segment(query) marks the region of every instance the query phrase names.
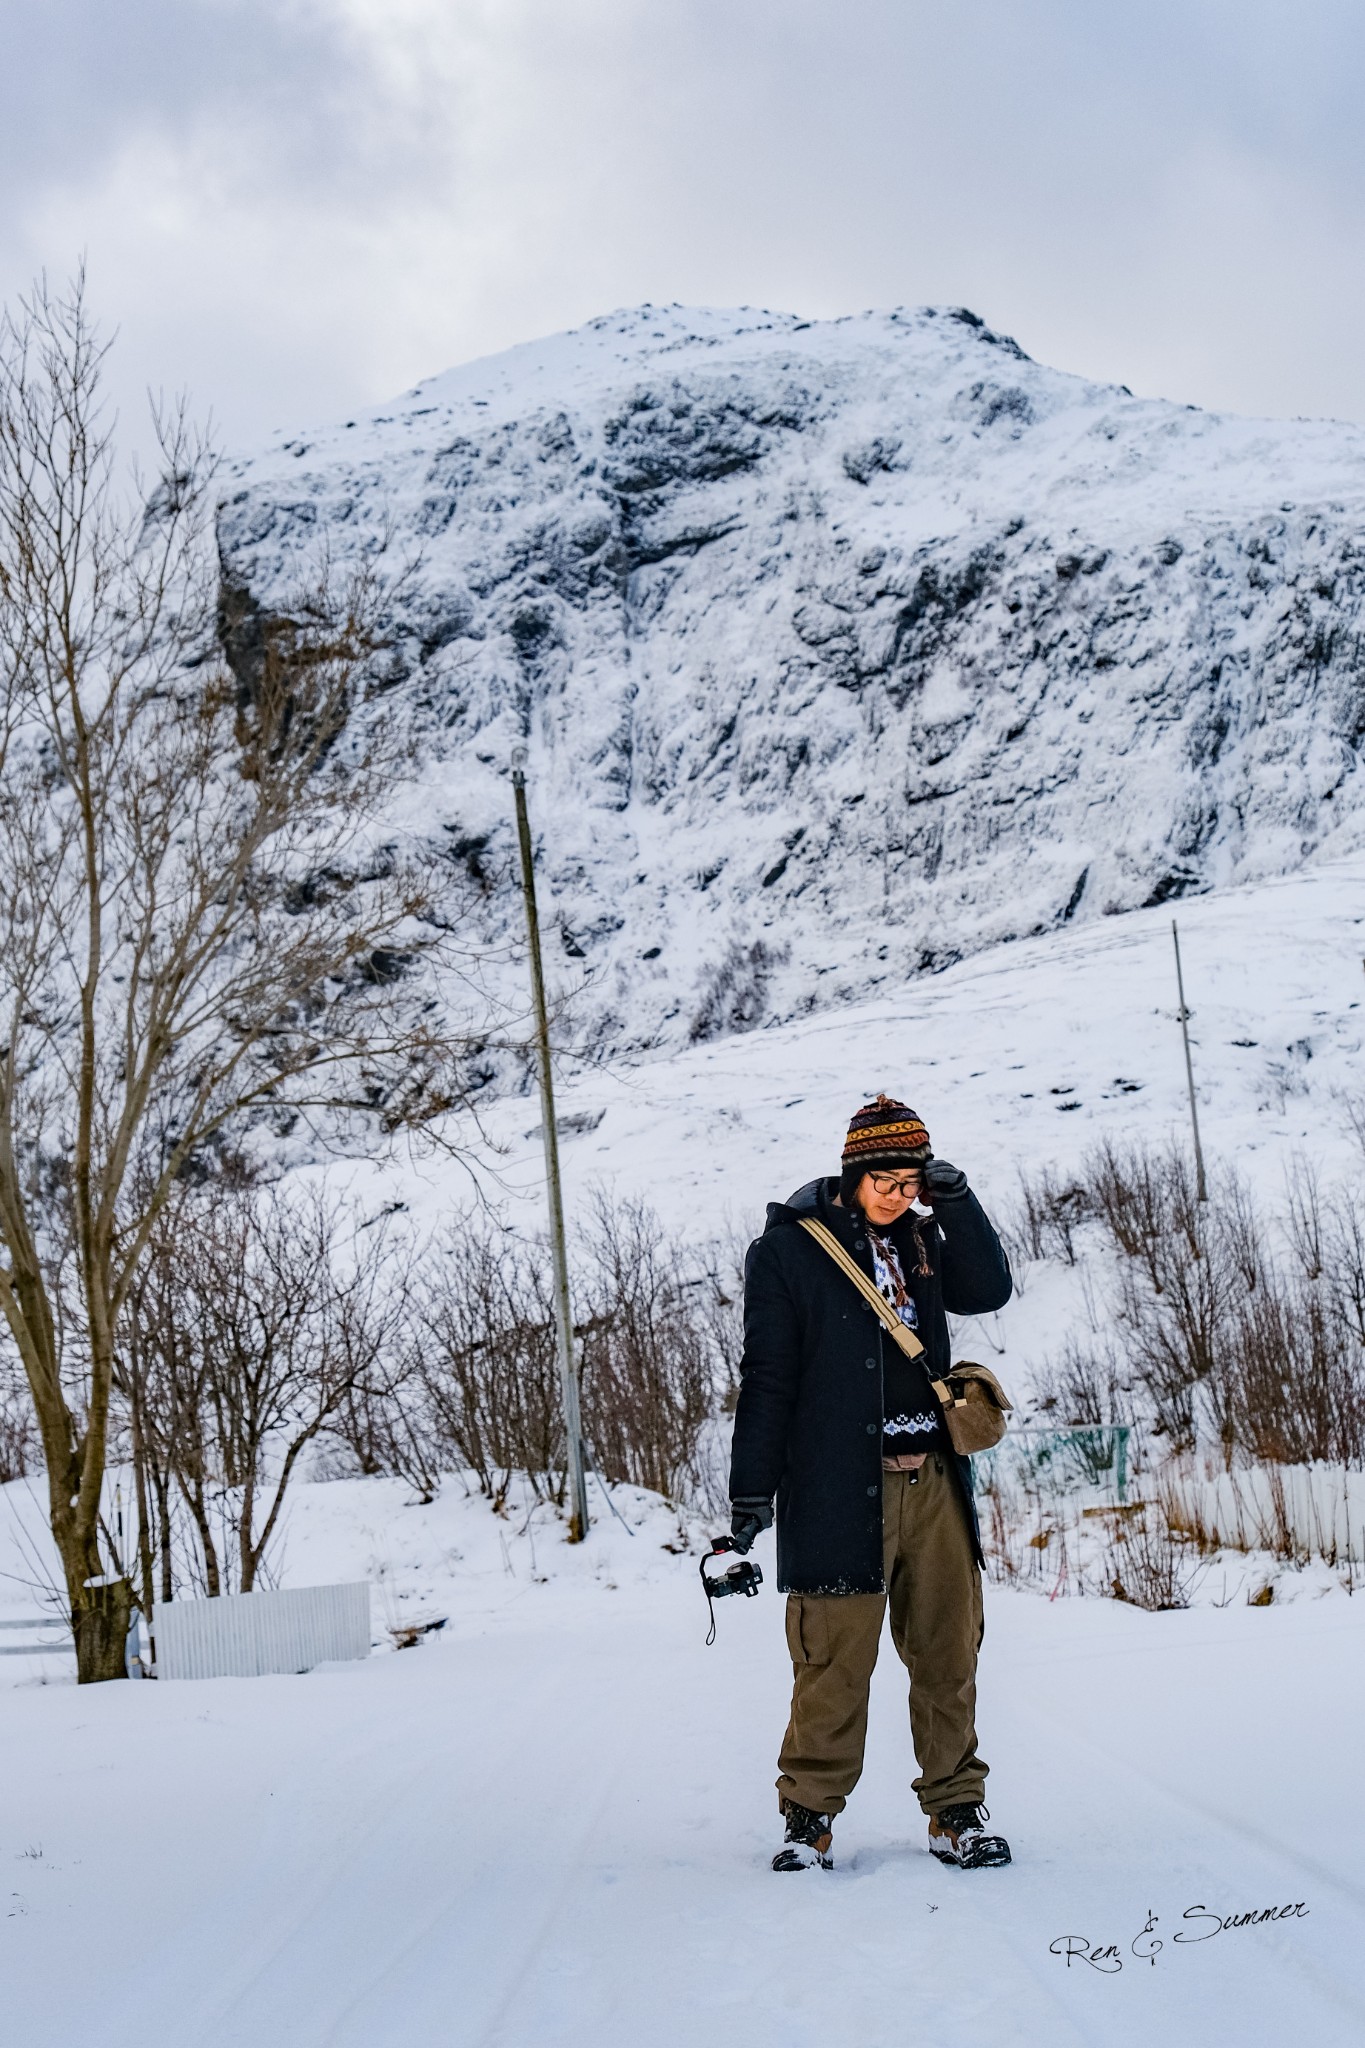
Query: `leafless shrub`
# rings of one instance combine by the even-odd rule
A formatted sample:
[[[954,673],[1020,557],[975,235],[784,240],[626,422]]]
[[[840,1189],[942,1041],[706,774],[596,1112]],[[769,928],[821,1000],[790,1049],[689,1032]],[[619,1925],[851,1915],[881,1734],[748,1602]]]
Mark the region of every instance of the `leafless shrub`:
[[[987,1574],[995,1581],[1058,1596],[1094,1594],[1159,1611],[1187,1607],[1200,1564],[1198,1548],[1169,1517],[1161,1501],[1082,1506],[1076,1496],[999,1472],[979,1497]]]
[[[1045,1166],[1032,1175],[1021,1170],[1019,1198],[1007,1224],[1007,1235],[1034,1260],[1057,1256],[1071,1266],[1076,1260],[1076,1231],[1092,1214],[1091,1190],[1079,1178],[1057,1175],[1052,1168]]]
[[[1119,1259],[1114,1305],[1121,1343],[1134,1379],[1144,1389],[1151,1427],[1176,1450],[1190,1449],[1197,1437],[1202,1413],[1212,1413],[1221,1438],[1230,1439],[1232,1424],[1227,1410],[1229,1345],[1235,1305],[1259,1284],[1265,1260],[1262,1228],[1237,1177],[1225,1175],[1216,1201],[1200,1203],[1191,1165],[1179,1149],[1122,1148],[1109,1142],[1091,1152],[1085,1166],[1095,1210]]]
[[[1104,1486],[1113,1482],[1120,1453],[1116,1431],[1131,1420],[1131,1388],[1121,1369],[1120,1356],[1111,1342],[1083,1343],[1068,1337],[1056,1357],[1040,1369],[1035,1378],[1036,1407],[1040,1420],[1060,1433],[1054,1438],[1017,1440],[1032,1443],[1035,1460],[1084,1486]]]
[[[163,1211],[156,1219],[128,1296],[116,1356],[114,1389],[121,1407],[125,1447],[133,1469],[137,1505],[140,1593],[142,1609],[150,1616],[155,1600],[171,1601],[178,1577],[188,1574],[180,1537],[187,1497],[198,1499],[199,1519],[206,1517],[207,1474],[196,1470],[192,1452],[200,1431],[182,1425],[184,1411],[196,1412],[201,1399],[201,1353],[195,1340],[193,1311],[183,1280],[183,1249],[174,1210]],[[188,1576],[203,1584],[203,1561]]]
[[[997,1583],[1036,1587],[1065,1575],[1064,1557],[1068,1518],[1064,1506],[1050,1497],[1027,1472],[1008,1472],[996,1465],[978,1486],[977,1504],[987,1576]]]
[[[41,1466],[42,1446],[31,1399],[24,1377],[11,1353],[0,1351],[0,1484],[29,1476]]]
[[[1163,1266],[1164,1283],[1160,1294],[1150,1287],[1143,1272],[1125,1264],[1120,1270],[1115,1302],[1122,1342],[1134,1375],[1146,1393],[1153,1429],[1175,1449],[1189,1448],[1196,1439],[1200,1391],[1218,1366],[1226,1305],[1225,1268],[1216,1253],[1194,1254],[1183,1240],[1168,1240]]]
[[[1170,1225],[1167,1159],[1138,1147],[1122,1150],[1107,1140],[1089,1154],[1084,1166],[1095,1213],[1107,1228],[1118,1250],[1128,1259],[1142,1263],[1155,1292],[1162,1291],[1162,1245]]]
[[[1357,1346],[1365,1348],[1365,1217],[1359,1204],[1344,1194],[1339,1194],[1328,1206],[1323,1265],[1325,1288],[1333,1310]]]
[[[525,1471],[536,1494],[563,1500],[565,1451],[549,1251],[543,1241],[502,1230],[487,1217],[466,1218],[428,1251],[415,1277],[406,1366],[392,1397],[346,1413],[340,1424],[358,1460],[399,1473],[428,1498],[445,1470],[467,1470],[495,1505],[504,1501],[514,1473]],[[573,1284],[583,1426],[590,1460],[604,1478],[714,1505],[717,1489],[713,1436],[738,1366],[738,1286],[723,1248],[679,1246],[644,1203],[614,1204],[601,1194],[592,1202],[575,1242]]]
[[[1051,1423],[1061,1426],[1120,1423],[1128,1419],[1129,1391],[1121,1372],[1120,1360],[1112,1343],[1084,1344],[1068,1337],[1056,1359],[1043,1367],[1034,1379],[1038,1407]]]
[[[1248,1295],[1254,1294],[1264,1281],[1271,1252],[1264,1219],[1244,1182],[1235,1174],[1224,1174],[1215,1192],[1215,1212],[1221,1253],[1229,1268],[1229,1285]]]
[[[322,1435],[321,1447],[311,1466],[313,1476],[327,1480],[401,1473],[412,1478],[415,1461],[409,1445],[405,1395],[411,1376],[411,1357],[400,1354],[378,1361],[375,1370],[345,1393]],[[420,1483],[419,1491],[425,1500],[433,1497],[436,1477],[434,1473]]]
[[[701,1483],[698,1452],[702,1432],[723,1391],[723,1361],[717,1359],[714,1282],[704,1270],[689,1271],[655,1213],[643,1202],[630,1201],[618,1207],[599,1194],[593,1205],[585,1242],[587,1268],[583,1290],[582,1373],[584,1425],[598,1469],[609,1479],[628,1482],[677,1500],[696,1493]]]
[[[1354,1137],[1365,1161],[1365,1091],[1357,1091],[1343,1094],[1339,1099],[1345,1125]]]
[[[999,1492],[993,1489],[979,1495],[977,1504],[987,1576],[997,1583],[1011,1583],[1018,1574],[1019,1563],[1012,1539],[1013,1531],[1006,1505]]]
[[[1074,1260],[1079,1230],[1098,1231],[1110,1256],[1112,1331],[1097,1343],[1068,1338],[1036,1378],[1040,1411],[1067,1434],[1028,1447],[1038,1484],[1027,1485],[1028,1460],[997,1464],[980,1497],[993,1574],[1056,1591],[1090,1588],[1155,1610],[1187,1604],[1200,1559],[1221,1549],[1266,1550],[1296,1565],[1314,1556],[1354,1569],[1361,1536],[1353,1529],[1351,1476],[1365,1467],[1365,1219],[1351,1191],[1326,1192],[1310,1158],[1292,1160],[1275,1210],[1269,1210],[1234,1171],[1222,1171],[1201,1204],[1190,1165],[1178,1148],[1103,1145],[1090,1153],[1057,1221],[1056,1178],[1043,1173],[1027,1184],[1031,1249],[1055,1259]],[[1127,1416],[1166,1446],[1161,1463],[1144,1458],[1145,1503],[1086,1505],[1066,1492],[1104,1480],[1079,1454],[1101,1425]]]
[[[720,961],[711,967],[704,981],[689,1032],[692,1042],[704,1042],[727,1032],[751,1029],[760,1021],[767,1006],[767,989],[773,972],[788,959],[788,947],[772,947],[761,937],[746,946],[732,939]]]
[[[1340,1314],[1320,1271],[1278,1275],[1236,1307],[1221,1385],[1230,1434],[1252,1458],[1288,1465],[1323,1460],[1356,1467],[1365,1462],[1365,1351]]]
[[[1324,1259],[1325,1229],[1321,1189],[1315,1168],[1301,1153],[1293,1159],[1285,1186],[1285,1228],[1290,1248],[1306,1279],[1311,1282],[1322,1278]]]
[[[160,1547],[163,1599],[174,1545],[172,1486],[192,1526],[198,1551],[189,1567],[190,1581],[211,1598],[228,1589],[251,1591],[261,1573],[300,1457],[346,1401],[382,1384],[383,1362],[394,1343],[403,1300],[403,1272],[382,1233],[357,1233],[353,1219],[323,1194],[218,1188],[209,1193],[188,1190],[163,1219],[130,1302],[120,1383],[144,1529],[140,1559],[146,1599],[154,1583],[151,1550]]]
[[[687,1257],[694,1261],[701,1281],[694,1293],[693,1310],[706,1329],[718,1378],[718,1401],[720,1413],[733,1413],[740,1387],[740,1366],[744,1345],[744,1271],[748,1244],[756,1232],[733,1228],[709,1241],[689,1243]]]
[[[535,1489],[563,1498],[564,1448],[549,1254],[542,1242],[515,1237],[481,1216],[453,1226],[424,1259],[415,1280],[407,1417],[393,1443],[396,1468],[425,1495],[432,1493],[441,1471],[456,1468],[473,1471],[483,1492],[500,1505],[516,1470],[526,1471]]]
[[[1112,1305],[1121,1367],[1101,1386],[1092,1356],[1070,1341],[1040,1380],[1045,1404],[1092,1420],[1098,1403],[1115,1398],[1118,1376],[1139,1392],[1140,1418],[1179,1455],[1211,1435],[1229,1464],[1235,1455],[1287,1462],[1328,1459],[1355,1465],[1365,1459],[1365,1229],[1358,1204],[1344,1194],[1325,1195],[1310,1159],[1292,1161],[1280,1213],[1269,1218],[1234,1171],[1223,1171],[1201,1204],[1190,1163],[1179,1149],[1106,1144],[1089,1153],[1069,1213],[1098,1220],[1116,1258]],[[1052,1256],[1071,1259],[1075,1247],[1053,1226]],[[1041,1219],[1046,1204],[1035,1197],[1032,1212]],[[1040,1220],[1037,1241],[1050,1242]]]
[[[1197,1555],[1171,1524],[1160,1507],[1154,1504],[1130,1515],[1115,1515],[1110,1519],[1107,1555],[1102,1568],[1108,1576],[1111,1597],[1151,1611],[1173,1611],[1188,1607],[1199,1567]]]

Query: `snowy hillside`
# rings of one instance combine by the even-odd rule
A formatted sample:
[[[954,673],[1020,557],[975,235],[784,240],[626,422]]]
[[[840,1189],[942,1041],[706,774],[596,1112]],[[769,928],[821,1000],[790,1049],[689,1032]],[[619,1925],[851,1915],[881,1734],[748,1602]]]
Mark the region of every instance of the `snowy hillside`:
[[[286,607],[324,545],[341,565],[388,542],[383,573],[410,572],[394,602],[386,700],[420,735],[420,786],[401,813],[491,886],[484,906],[493,931],[518,928],[510,881],[508,752],[525,735],[563,981],[587,980],[578,1014],[581,1040],[604,1049],[686,1044],[888,988],[1001,940],[1243,879],[1284,873],[1364,840],[1365,430],[1336,424],[1251,422],[1153,402],[1041,367],[965,312],[928,309],[812,323],[784,315],[640,308],[432,379],[397,403],[242,464],[227,489],[220,529],[240,629],[256,607]]]
[[[1073,1170],[1098,1141],[1188,1144],[1188,1113],[1168,906],[1026,941],[866,1003],[603,1072],[566,1070],[559,1104],[566,1194],[572,1216],[581,1213],[595,1184],[649,1201],[678,1236],[752,1235],[765,1208],[819,1172],[833,1172],[850,1111],[882,1086],[908,1099],[925,1119],[937,1151],[965,1167],[990,1211],[1004,1217],[1018,1204],[1020,1171]],[[1358,856],[1289,878],[1212,893],[1179,908],[1203,1144],[1213,1176],[1235,1167],[1268,1211],[1283,1208],[1285,1183],[1306,1157],[1330,1184],[1360,1184],[1361,1153],[1348,1105],[1365,1117],[1365,858]],[[965,1355],[984,1344],[1014,1394],[1027,1399],[1037,1367],[1094,1314],[1071,1273],[1040,1267],[1002,1314],[963,1327]],[[534,1231],[544,1225],[543,1158],[535,1109],[512,1096],[488,1109],[483,1129],[500,1150],[490,1192],[512,1221]],[[318,1168],[351,1177],[370,1211],[401,1201],[420,1229],[433,1230],[470,1196],[467,1177],[438,1158]]]

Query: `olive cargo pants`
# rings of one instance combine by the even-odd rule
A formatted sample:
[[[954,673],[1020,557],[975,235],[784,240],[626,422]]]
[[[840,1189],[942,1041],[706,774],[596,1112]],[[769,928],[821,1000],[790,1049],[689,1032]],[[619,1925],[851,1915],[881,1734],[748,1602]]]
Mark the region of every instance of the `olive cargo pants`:
[[[888,1605],[893,1643],[910,1676],[909,1722],[920,1774],[912,1783],[924,1811],[931,1815],[954,1803],[981,1801],[987,1767],[976,1752],[975,1707],[977,1657],[983,1626],[981,1581],[957,1488],[941,1457],[929,1456],[912,1486],[906,1472],[883,1472],[884,1594],[788,1595],[786,1629],[795,1673],[791,1715],[780,1757],[779,1796],[826,1815],[841,1812],[862,1771],[871,1680]]]

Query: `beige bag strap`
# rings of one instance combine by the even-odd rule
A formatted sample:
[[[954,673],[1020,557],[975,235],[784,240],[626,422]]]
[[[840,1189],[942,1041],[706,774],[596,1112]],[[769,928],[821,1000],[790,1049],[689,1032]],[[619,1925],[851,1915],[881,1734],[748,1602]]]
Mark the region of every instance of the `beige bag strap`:
[[[845,1250],[831,1231],[816,1219],[800,1218],[800,1225],[828,1254],[852,1282],[866,1301],[878,1314],[899,1347],[910,1359],[924,1356],[925,1347],[915,1334],[903,1323],[872,1282]],[[940,1382],[933,1382],[940,1399],[950,1403],[952,1399]]]
[[[828,1254],[851,1281],[866,1301],[877,1313],[898,1347],[911,1359],[925,1356],[925,1348],[914,1332],[904,1325],[869,1278],[847,1253],[827,1227],[813,1218],[800,1218],[800,1225]],[[947,1410],[957,1405],[948,1384],[930,1375],[930,1384],[942,1407]]]
[[[799,1218],[800,1226],[826,1251],[879,1316],[894,1340],[905,1354],[913,1359],[923,1357],[926,1349],[916,1335],[904,1325],[869,1278],[843,1248],[826,1226],[811,1218]],[[961,1370],[964,1375],[986,1383],[992,1391],[1001,1410],[1009,1413],[1011,1405],[995,1375],[986,1367],[964,1363]],[[966,1406],[965,1397],[955,1397],[948,1383],[929,1374],[930,1384],[944,1411]],[[957,1442],[951,1420],[946,1423],[951,1441]],[[1001,1421],[1000,1432],[1006,1427]]]

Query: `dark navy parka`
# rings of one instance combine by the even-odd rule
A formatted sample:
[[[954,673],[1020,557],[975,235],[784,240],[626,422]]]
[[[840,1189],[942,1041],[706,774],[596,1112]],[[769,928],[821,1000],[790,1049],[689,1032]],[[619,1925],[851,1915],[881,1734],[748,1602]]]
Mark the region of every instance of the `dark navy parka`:
[[[860,1212],[835,1205],[837,1178],[811,1182],[784,1204],[769,1204],[765,1232],[748,1248],[745,1279],[745,1341],[732,1447],[731,1499],[776,1499],[778,1584],[781,1591],[802,1594],[876,1593],[884,1590],[882,1548],[883,1347],[893,1342],[879,1318],[821,1246],[798,1226],[806,1214],[824,1222],[871,1280],[872,1254]],[[1000,1240],[971,1191],[939,1202],[920,1228],[930,1273],[921,1275],[912,1221],[905,1217],[886,1233],[896,1245],[916,1307],[926,1366],[937,1377],[951,1364],[946,1312],[964,1316],[998,1310],[1013,1292],[1009,1267]],[[980,1557],[968,1459],[947,1458]]]

